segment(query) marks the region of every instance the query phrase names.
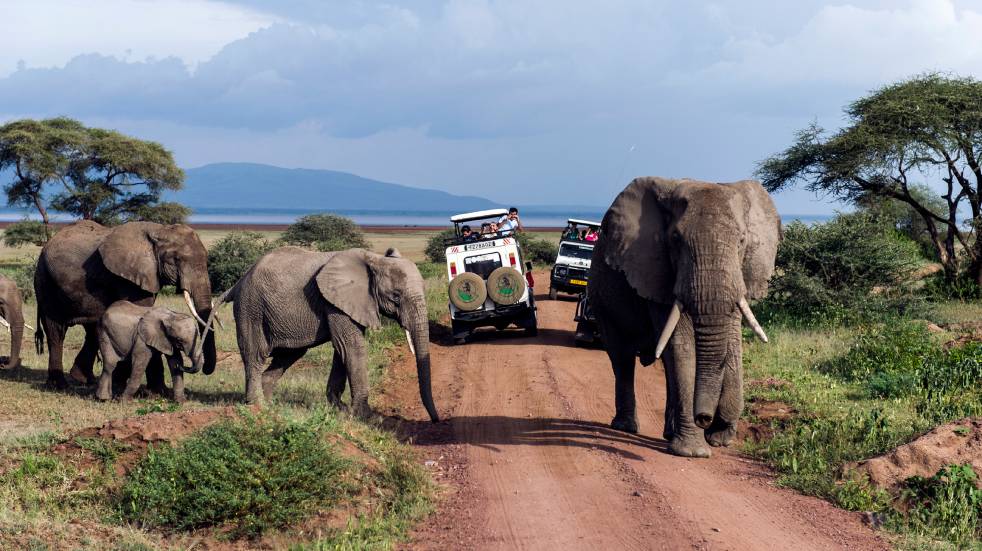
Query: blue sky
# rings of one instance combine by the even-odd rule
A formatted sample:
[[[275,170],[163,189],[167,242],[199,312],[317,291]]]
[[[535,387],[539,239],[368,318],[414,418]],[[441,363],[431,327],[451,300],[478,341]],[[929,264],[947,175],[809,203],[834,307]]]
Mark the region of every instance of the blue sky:
[[[934,69],[982,78],[982,0],[842,1],[740,1],[420,0],[413,2],[282,0],[4,0],[0,28],[0,120],[63,115],[163,142],[186,168],[219,161],[252,161],[290,167],[330,168],[403,184],[483,196],[510,204],[568,203],[605,205],[634,175],[657,175],[727,181],[751,177],[757,161],[787,146],[795,131],[815,120],[831,129],[842,123],[842,106],[884,83]],[[826,213],[840,207],[801,190],[775,196],[782,213]]]

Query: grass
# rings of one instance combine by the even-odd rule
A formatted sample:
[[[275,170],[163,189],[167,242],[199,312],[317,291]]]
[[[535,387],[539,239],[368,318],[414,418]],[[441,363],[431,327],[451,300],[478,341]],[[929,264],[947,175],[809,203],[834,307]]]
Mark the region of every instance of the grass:
[[[220,311],[226,326],[215,334],[220,361],[213,375],[184,375],[190,401],[182,405],[159,399],[101,403],[92,399],[91,390],[75,386],[58,392],[45,388],[47,355],[34,353],[33,333],[27,330],[22,351],[24,367],[16,372],[0,372],[0,548],[24,548],[34,545],[77,549],[155,549],[162,545],[158,529],[171,534],[168,541],[191,543],[169,526],[156,529],[120,521],[122,516],[106,496],[115,496],[122,483],[112,468],[120,453],[127,451],[98,438],[66,439],[76,431],[118,418],[170,412],[201,410],[241,403],[244,392],[244,372],[238,352],[230,307]],[[333,352],[329,344],[312,349],[281,379],[269,409],[300,425],[317,416],[326,432],[367,454],[363,459],[378,468],[377,472],[360,462],[343,473],[358,490],[344,490],[340,507],[354,515],[346,525],[308,532],[305,536],[277,538],[275,547],[320,548],[388,548],[405,536],[412,525],[431,510],[430,481],[410,448],[397,442],[390,434],[343,415],[324,413],[325,389]],[[401,327],[388,321],[381,329],[369,332],[370,376],[374,385],[382,379],[393,348],[406,341]],[[393,243],[406,256],[421,261],[424,238],[417,235],[369,234],[370,243],[381,253]],[[432,319],[438,318],[447,308],[442,268],[423,264]],[[81,465],[73,458],[51,453],[52,446],[63,441],[77,446],[96,459],[91,465]],[[9,263],[33,258],[37,252],[25,249],[5,250],[0,246],[0,263],[7,262],[6,269],[18,269]],[[73,326],[67,335],[65,361],[68,365],[83,341],[83,330]],[[161,295],[157,303],[178,311],[187,311],[181,297]],[[34,326],[35,302],[25,303],[25,318]],[[205,244],[218,240],[224,232],[202,232]],[[273,521],[256,523],[279,537]],[[0,337],[0,356],[10,353],[7,340]],[[155,457],[162,460],[164,448],[155,448]],[[330,509],[323,501],[318,509]],[[242,534],[250,533],[251,528],[242,528]]]

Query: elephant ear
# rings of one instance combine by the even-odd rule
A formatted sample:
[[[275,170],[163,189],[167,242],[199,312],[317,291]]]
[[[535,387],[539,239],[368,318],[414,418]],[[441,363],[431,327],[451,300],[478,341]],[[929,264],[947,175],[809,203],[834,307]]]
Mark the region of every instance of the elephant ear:
[[[144,222],[128,222],[112,230],[106,237],[98,249],[105,267],[113,273],[137,285],[149,293],[157,293],[160,289],[157,260],[151,239],[153,233],[160,225]]]
[[[781,221],[771,197],[758,181],[746,180],[731,184],[743,195],[746,206],[746,217],[747,237],[743,263],[743,273],[748,299],[752,300],[764,298],[767,294],[768,282],[774,271],[777,249],[781,236]]]
[[[175,353],[167,334],[163,319],[152,310],[143,316],[138,324],[137,329],[138,336],[149,346],[153,349],[169,357]]]
[[[369,328],[381,327],[377,304],[372,287],[373,276],[369,262],[369,253],[361,249],[352,249],[337,253],[319,270],[315,277],[318,288],[326,300],[341,310],[361,326]]]
[[[669,253],[667,229],[671,219],[670,201],[679,181],[655,177],[635,178],[616,198],[602,220],[601,237],[597,245],[598,252],[608,265],[623,272],[631,286],[644,298],[669,305],[674,301],[674,283],[675,275]]]

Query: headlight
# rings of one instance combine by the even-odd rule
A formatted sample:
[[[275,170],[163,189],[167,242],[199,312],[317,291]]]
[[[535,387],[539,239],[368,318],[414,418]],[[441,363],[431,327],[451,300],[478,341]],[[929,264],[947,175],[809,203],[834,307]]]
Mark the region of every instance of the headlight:
[[[560,277],[565,277],[567,274],[568,269],[565,267],[556,267],[555,274]]]

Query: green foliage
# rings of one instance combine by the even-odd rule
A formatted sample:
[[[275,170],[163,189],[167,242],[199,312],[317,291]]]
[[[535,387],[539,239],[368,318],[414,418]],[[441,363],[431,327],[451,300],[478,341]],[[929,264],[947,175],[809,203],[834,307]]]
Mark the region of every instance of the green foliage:
[[[24,220],[12,224],[3,230],[3,243],[9,247],[19,247],[27,245],[42,246],[46,243],[49,237],[46,227],[41,221]]]
[[[34,296],[34,276],[37,265],[37,258],[35,257],[24,263],[13,265],[6,265],[0,268],[0,273],[14,281],[20,291],[25,302],[33,300]]]
[[[807,225],[796,221],[785,227],[783,239],[778,248],[775,276],[771,279],[769,295],[757,309],[766,320],[805,325],[863,321],[910,310],[918,305],[918,300],[906,285],[912,273],[922,262],[916,245],[880,219],[861,213],[837,215],[833,220],[822,224]]]
[[[453,229],[447,229],[429,238],[424,251],[427,258],[430,262],[440,264],[445,264],[446,260],[445,252],[446,248],[445,241],[455,237],[455,233]]]
[[[907,515],[898,515],[894,522],[912,531],[950,541],[963,548],[976,541],[979,534],[979,516],[982,511],[982,491],[976,487],[977,475],[970,464],[963,465],[950,465],[941,469],[931,478],[914,477],[906,481],[902,499],[908,506]]]
[[[873,193],[865,193],[855,200],[856,206],[863,212],[894,227],[898,232],[917,244],[922,255],[928,259],[937,259],[937,251],[931,235],[924,218],[908,203]],[[922,205],[932,213],[941,216],[946,215],[947,207],[945,200],[925,185],[921,184],[909,185],[909,192],[918,204]],[[943,225],[939,230],[943,234],[946,230]]]
[[[282,237],[282,241],[289,244],[307,247],[311,247],[326,251],[343,250],[351,248],[370,248],[361,228],[349,218],[331,214],[315,214],[303,216],[287,228]]]
[[[173,202],[162,202],[157,204],[147,204],[134,208],[132,215],[128,216],[126,220],[134,220],[152,222],[169,225],[186,223],[188,218],[192,213],[191,209],[179,203]]]
[[[211,285],[213,292],[221,292],[230,288],[246,273],[250,267],[264,255],[276,247],[258,232],[231,232],[213,245],[208,253],[208,268]]]
[[[128,136],[112,130],[86,127],[77,121],[65,117],[38,121],[29,119],[14,121],[0,127],[0,170],[13,168],[14,178],[6,187],[9,204],[36,209],[47,223],[46,202],[54,210],[109,224],[129,219],[156,218],[174,219],[180,215],[180,210],[172,206],[158,204],[163,190],[176,190],[182,188],[184,175],[174,161],[171,153],[159,144]],[[46,194],[46,188],[53,183],[58,186]]]
[[[527,261],[531,261],[537,264],[550,264],[554,263],[558,254],[558,244],[552,241],[548,241],[544,239],[533,238],[522,232],[517,232],[515,236],[523,252],[523,258]]]
[[[120,492],[119,507],[123,518],[143,526],[186,531],[206,527],[221,527],[234,537],[251,537],[301,521],[322,506],[337,502],[347,492],[343,476],[349,464],[326,438],[324,416],[316,415],[303,422],[294,422],[268,415],[223,422],[205,429],[177,447],[164,446],[151,448],[147,456],[137,464]]]

